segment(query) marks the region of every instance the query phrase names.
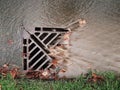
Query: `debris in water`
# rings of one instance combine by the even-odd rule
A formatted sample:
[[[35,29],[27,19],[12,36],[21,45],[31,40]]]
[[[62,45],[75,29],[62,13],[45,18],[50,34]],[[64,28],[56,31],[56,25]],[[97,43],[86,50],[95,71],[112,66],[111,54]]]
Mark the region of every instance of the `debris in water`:
[[[80,27],[84,27],[86,24],[87,23],[85,19],[80,19],[79,21],[79,25]]]

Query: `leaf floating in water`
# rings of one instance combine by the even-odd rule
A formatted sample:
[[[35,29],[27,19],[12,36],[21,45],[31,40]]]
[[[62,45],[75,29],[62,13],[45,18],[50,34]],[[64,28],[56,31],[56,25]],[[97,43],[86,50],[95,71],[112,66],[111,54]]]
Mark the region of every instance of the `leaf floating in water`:
[[[79,21],[79,25],[80,27],[84,27],[86,24],[87,23],[85,19],[80,19]]]
[[[10,39],[6,42],[10,45],[12,45],[14,41]]]

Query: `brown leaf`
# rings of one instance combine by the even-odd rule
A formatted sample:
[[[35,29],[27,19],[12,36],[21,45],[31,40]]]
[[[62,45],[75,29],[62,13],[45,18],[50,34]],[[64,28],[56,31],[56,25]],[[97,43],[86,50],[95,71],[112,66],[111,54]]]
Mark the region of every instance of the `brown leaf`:
[[[27,77],[25,78],[34,79],[39,79],[41,75],[41,71],[37,71],[29,70],[27,71],[25,76]]]
[[[98,75],[94,73],[92,75],[93,78],[99,80],[103,80],[103,77]]]
[[[0,90],[2,90],[2,85],[0,83]]]
[[[28,79],[34,78],[33,73],[33,71],[32,70],[28,70],[26,73],[26,78],[30,78]]]
[[[9,65],[8,64],[4,64],[3,67],[0,68],[0,74],[5,77],[6,77],[6,76],[9,72],[9,68],[8,67]]]
[[[10,73],[13,79],[18,78],[18,68],[12,68],[14,69],[10,70]]]
[[[20,90],[23,90],[23,87],[20,87]]]
[[[87,80],[90,82],[92,82],[97,83],[105,80],[104,79],[103,77],[98,75],[94,73],[92,73],[92,77]]]
[[[53,61],[52,59],[52,63],[55,67],[58,63],[58,62],[55,58]]]
[[[65,73],[67,70],[66,69],[62,69],[59,71]]]

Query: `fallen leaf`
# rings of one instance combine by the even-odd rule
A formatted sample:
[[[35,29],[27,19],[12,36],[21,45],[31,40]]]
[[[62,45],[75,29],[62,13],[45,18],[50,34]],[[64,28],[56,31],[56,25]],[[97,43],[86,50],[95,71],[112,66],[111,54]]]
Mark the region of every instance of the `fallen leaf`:
[[[0,90],[2,90],[2,85],[0,83]]]
[[[9,66],[9,64],[4,64],[3,66],[4,68],[8,68]]]
[[[98,75],[94,73],[92,73],[92,77],[88,79],[88,82],[92,82],[97,83],[105,80],[104,79],[103,77]]]
[[[55,66],[58,64],[58,60],[54,59],[54,61],[53,59],[51,63]]]
[[[18,76],[18,68],[12,68],[14,69],[10,70],[10,73],[13,79],[17,78]]]
[[[59,71],[65,73],[67,70],[66,69],[62,69]]]
[[[22,88],[21,86],[19,90],[23,90],[23,86]]]
[[[25,75],[26,78],[33,79],[39,79],[41,75],[41,71],[28,70]]]
[[[52,75],[50,70],[46,69],[42,71],[44,72],[40,73],[42,74],[42,79],[48,79],[53,76],[50,75]]]
[[[7,64],[4,64],[0,69],[0,73],[3,77],[7,77],[5,76],[9,73],[9,69]]]

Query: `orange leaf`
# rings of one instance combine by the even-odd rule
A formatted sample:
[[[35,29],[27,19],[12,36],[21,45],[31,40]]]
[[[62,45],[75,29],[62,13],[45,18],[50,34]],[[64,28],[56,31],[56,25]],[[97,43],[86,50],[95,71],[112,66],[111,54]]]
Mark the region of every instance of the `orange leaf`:
[[[92,73],[92,77],[95,78],[99,77],[94,73]]]
[[[18,68],[13,68],[10,72],[11,75],[13,79],[17,78],[18,76]]]
[[[102,76],[98,76],[97,74],[93,73],[92,72],[92,76],[93,82],[103,81],[104,80]]]
[[[59,71],[65,73],[66,71],[66,69],[62,69]]]
[[[52,59],[52,64],[56,66],[58,63],[56,59],[54,59],[53,61]]]
[[[98,83],[105,80],[104,79],[103,77],[98,75],[94,73],[92,73],[92,77],[91,77],[87,80],[90,82]]]

